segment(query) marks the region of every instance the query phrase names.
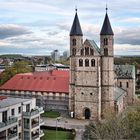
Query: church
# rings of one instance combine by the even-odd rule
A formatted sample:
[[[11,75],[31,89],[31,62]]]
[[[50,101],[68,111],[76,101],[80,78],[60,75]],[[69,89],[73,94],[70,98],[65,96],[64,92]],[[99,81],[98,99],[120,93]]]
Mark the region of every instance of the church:
[[[78,18],[77,9],[75,15],[73,23],[71,28],[70,35],[70,74],[69,78],[70,82],[69,87],[69,110],[74,114],[74,118],[79,119],[86,119],[97,120],[103,118],[105,113],[110,110],[112,110],[118,113],[123,111],[126,107],[128,105],[133,103],[135,99],[135,67],[132,65],[114,65],[114,34],[110,22],[106,7],[106,12],[105,17],[102,28],[100,34],[100,49],[97,45],[94,40],[87,39],[83,42],[83,35],[79,20]]]

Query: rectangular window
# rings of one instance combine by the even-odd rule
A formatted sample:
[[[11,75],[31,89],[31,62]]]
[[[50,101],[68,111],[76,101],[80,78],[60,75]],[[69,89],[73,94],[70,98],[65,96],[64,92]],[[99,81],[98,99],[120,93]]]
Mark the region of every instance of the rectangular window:
[[[15,115],[15,109],[13,109],[12,108],[11,113],[12,116]]]
[[[21,111],[21,107],[22,106],[18,107],[18,112],[20,115]]]
[[[26,107],[26,112],[30,112],[30,104],[27,104]]]
[[[7,120],[7,111],[3,111],[5,112],[2,112],[2,122],[6,122]]]

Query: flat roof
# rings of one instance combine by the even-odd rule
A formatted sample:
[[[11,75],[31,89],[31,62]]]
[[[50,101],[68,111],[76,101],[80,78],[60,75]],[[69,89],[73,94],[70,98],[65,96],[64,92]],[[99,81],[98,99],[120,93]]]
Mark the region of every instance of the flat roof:
[[[4,96],[0,96],[0,109],[3,108],[13,105],[14,105],[28,101],[32,100],[30,99],[18,98],[14,97],[16,98],[12,97]]]

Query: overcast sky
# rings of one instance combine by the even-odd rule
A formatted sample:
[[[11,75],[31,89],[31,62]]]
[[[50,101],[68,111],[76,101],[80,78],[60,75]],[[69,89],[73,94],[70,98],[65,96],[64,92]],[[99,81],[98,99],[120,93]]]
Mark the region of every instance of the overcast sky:
[[[75,7],[77,4],[78,10],[78,14],[84,36],[84,40],[85,38],[92,39],[99,45],[99,36],[100,32],[103,22],[105,14],[106,1],[107,1],[108,5],[108,13],[114,34],[115,42],[115,54],[120,55],[140,55],[140,0],[78,0],[0,0],[0,54],[15,53],[29,55],[48,55],[52,50],[57,49],[62,52],[69,49],[69,34],[74,17],[75,13]]]

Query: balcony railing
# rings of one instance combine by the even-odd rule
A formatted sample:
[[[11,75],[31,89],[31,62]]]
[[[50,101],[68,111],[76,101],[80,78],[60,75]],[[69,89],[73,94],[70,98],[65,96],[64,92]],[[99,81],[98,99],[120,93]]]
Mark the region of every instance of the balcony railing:
[[[5,122],[0,122],[0,128],[10,125],[17,122],[17,118],[15,117],[13,118],[11,118]]]
[[[9,134],[8,136],[8,140],[9,140],[17,136],[17,133],[13,133],[15,134]]]
[[[23,112],[23,116],[33,116],[43,111],[43,107],[41,107],[34,110],[31,110],[31,112]]]
[[[39,138],[39,134],[34,135],[32,136],[32,140],[34,140],[38,138]]]

